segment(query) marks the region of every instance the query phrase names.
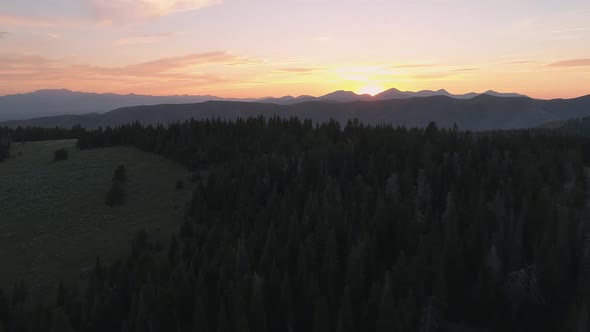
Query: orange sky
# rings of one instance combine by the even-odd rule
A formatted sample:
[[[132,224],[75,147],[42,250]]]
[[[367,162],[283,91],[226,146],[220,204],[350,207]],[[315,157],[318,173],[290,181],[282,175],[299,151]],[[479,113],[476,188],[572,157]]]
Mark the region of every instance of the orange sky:
[[[590,2],[578,0],[562,1],[553,0],[491,1],[441,0],[404,1],[368,0],[301,0],[296,2],[272,0],[61,0],[23,0],[16,2],[0,2],[0,95],[25,92],[48,88],[65,88],[81,91],[152,94],[210,94],[226,97],[255,97],[310,94],[319,95],[340,89],[373,93],[393,87],[403,90],[446,89],[454,93],[493,90],[526,94],[538,98],[574,97],[590,93]]]

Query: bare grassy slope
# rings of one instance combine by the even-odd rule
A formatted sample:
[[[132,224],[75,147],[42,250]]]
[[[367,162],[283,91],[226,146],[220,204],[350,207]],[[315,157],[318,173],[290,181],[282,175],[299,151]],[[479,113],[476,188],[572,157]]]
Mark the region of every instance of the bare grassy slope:
[[[44,288],[53,284],[58,279],[68,280],[94,264],[96,255],[109,259],[120,256],[128,249],[129,240],[140,228],[167,238],[182,219],[184,203],[188,197],[190,190],[176,191],[175,184],[178,179],[187,177],[188,171],[181,166],[154,154],[145,153],[133,148],[121,147],[80,151],[75,146],[75,141],[49,141],[30,143],[16,143],[11,150],[13,158],[0,165],[0,264],[3,268],[0,273],[0,283],[22,279],[36,288]],[[104,204],[114,170],[120,164],[124,164],[127,170],[128,180],[125,185],[126,203],[119,207],[109,207]],[[68,148],[69,160],[53,163],[53,152],[60,148]]]

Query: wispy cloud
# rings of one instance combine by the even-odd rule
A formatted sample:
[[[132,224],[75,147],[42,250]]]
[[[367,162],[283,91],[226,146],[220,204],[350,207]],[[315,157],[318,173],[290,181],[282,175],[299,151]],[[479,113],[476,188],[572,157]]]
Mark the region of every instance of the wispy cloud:
[[[308,73],[320,70],[322,70],[322,68],[305,68],[294,67],[290,68],[282,68],[278,69],[278,71],[294,73]]]
[[[431,79],[442,79],[454,77],[463,77],[470,74],[468,73],[470,72],[479,70],[479,68],[457,68],[459,69],[454,69],[446,71],[441,71],[421,73],[412,76],[413,79],[422,79],[426,80]]]
[[[9,89],[32,90],[39,88],[56,88],[60,87],[79,88],[90,90],[104,90],[105,85],[114,91],[126,91],[130,92],[139,90],[151,93],[158,93],[161,89],[166,88],[177,93],[185,91],[192,91],[197,88],[210,88],[216,85],[247,81],[247,78],[237,75],[231,75],[227,77],[212,69],[239,61],[246,61],[247,58],[224,51],[198,53],[175,57],[163,58],[146,62],[117,67],[108,67],[85,64],[68,64],[69,60],[63,59],[52,59],[37,55],[17,54],[0,54],[0,82],[17,82]]]
[[[266,61],[261,59],[240,58],[238,58],[233,61],[225,63],[224,64],[224,65],[241,67],[245,67],[256,66],[266,63]]]
[[[79,0],[82,5],[88,8],[91,13],[100,25],[108,25],[114,23],[130,23],[138,20],[142,20],[165,16],[174,13],[192,11],[220,4],[224,1],[222,0]],[[60,17],[27,16],[8,14],[0,14],[0,25],[22,27],[64,27],[77,26],[84,23],[91,23],[88,18],[85,19],[81,18],[75,19]]]
[[[59,61],[35,55],[18,54],[0,55],[0,81],[25,82],[29,84],[33,81],[37,82],[39,87],[54,87],[63,86],[70,87],[78,85],[90,86],[97,83],[119,86],[130,89],[138,82],[165,83],[170,86],[186,85],[186,88],[212,85],[230,82],[231,78],[224,77],[210,70],[209,66],[230,65],[236,61],[246,61],[246,58],[223,51],[198,53],[175,57],[165,58],[119,67],[110,67],[94,66],[86,64],[69,65]]]
[[[434,67],[436,66],[435,64],[417,63],[410,63],[408,64],[400,64],[389,67],[389,68],[398,69],[403,69],[422,68]]]
[[[569,28],[557,30],[549,31],[550,34],[559,34],[564,33],[579,32],[590,31],[590,27],[576,27],[572,28]]]
[[[451,71],[456,72],[464,72],[477,71],[481,68],[459,68],[455,69],[451,70]]]
[[[161,33],[151,34],[146,34],[139,36],[130,37],[119,39],[117,42],[118,45],[126,45],[143,44],[147,44],[156,43],[164,39],[177,36],[179,34],[172,32],[165,32]]]
[[[7,32],[0,31],[0,39],[4,39],[8,37],[9,35],[9,33]]]
[[[215,51],[217,52],[197,53],[174,57],[164,58],[147,62],[121,67],[100,67],[80,66],[77,68],[89,71],[90,73],[114,76],[156,77],[162,77],[191,78],[195,76],[190,72],[194,67],[217,64],[221,64],[230,65],[234,62],[247,59],[224,51]]]
[[[147,19],[164,16],[179,12],[183,12],[196,10],[220,4],[223,0],[84,0],[90,7],[94,14],[100,21],[110,23],[114,22],[123,23],[129,22],[130,20]]]
[[[565,60],[552,63],[547,66],[554,67],[575,67],[590,66],[590,59],[572,59],[570,60]]]
[[[549,41],[554,41],[571,40],[576,40],[580,38],[577,36],[556,36],[554,37],[545,38],[544,40]]]
[[[416,79],[440,79],[450,77],[457,75],[456,73],[427,73],[425,74],[420,74],[412,76],[411,78]]]
[[[9,68],[22,67],[28,67],[28,68],[44,66],[49,65],[55,61],[42,56],[29,54],[0,54],[0,70]]]
[[[44,17],[26,16],[10,15],[0,14],[0,24],[8,26],[14,26],[21,27],[19,26],[32,27],[57,27],[76,26],[81,22],[74,20],[62,18],[52,18]]]
[[[539,61],[531,60],[517,60],[513,61],[505,62],[505,64],[525,64],[536,63]]]
[[[64,34],[60,32],[33,32],[33,35],[46,37],[51,38],[59,38],[63,37]]]

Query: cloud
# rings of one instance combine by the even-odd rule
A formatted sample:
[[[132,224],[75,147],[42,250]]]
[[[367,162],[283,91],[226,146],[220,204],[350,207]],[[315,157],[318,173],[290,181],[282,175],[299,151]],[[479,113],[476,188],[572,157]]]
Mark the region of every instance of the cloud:
[[[128,22],[129,20],[146,19],[164,16],[179,12],[183,12],[196,10],[220,4],[223,0],[84,0],[91,9],[95,15],[100,21],[109,23],[112,22]]]
[[[51,38],[59,38],[63,37],[64,34],[60,32],[33,32],[33,35],[46,37]]]
[[[0,14],[0,25],[12,26],[39,27],[57,27],[76,26],[81,22],[75,20],[60,18],[54,18],[26,16],[10,15]]]
[[[514,61],[504,62],[507,64],[525,64],[536,63],[539,61],[531,60],[518,60]]]
[[[477,71],[481,68],[456,68],[458,69],[454,69],[450,71],[457,72],[466,72],[473,71]]]
[[[430,73],[426,74],[421,74],[412,76],[411,78],[416,79],[438,79],[450,77],[457,75],[458,74],[448,73]]]
[[[118,45],[126,45],[143,44],[147,44],[156,43],[166,38],[177,36],[179,34],[172,32],[162,32],[164,33],[148,34],[138,36],[119,39],[117,42]]]
[[[549,31],[550,34],[557,34],[566,33],[577,32],[590,31],[590,28],[586,27],[579,27],[575,28],[571,28],[563,29],[559,30]]]
[[[177,92],[191,91],[197,88],[210,88],[217,85],[237,81],[233,78],[223,77],[218,70],[220,66],[230,66],[237,61],[247,61],[248,59],[228,52],[218,51],[219,52],[196,53],[182,56],[165,58],[119,67],[112,67],[94,66],[87,64],[68,64],[60,60],[51,59],[35,55],[19,54],[0,54],[0,81],[6,81],[13,82],[11,89],[17,89],[21,86],[20,90],[28,91],[40,88],[83,88],[91,90],[112,87],[114,91],[148,91],[152,93],[159,93],[158,86],[165,87]]]
[[[292,68],[282,68],[278,69],[278,71],[294,73],[308,73],[320,70],[323,70],[320,68],[301,68],[296,67]]]
[[[443,79],[448,78],[465,76],[465,73],[472,71],[479,70],[479,68],[460,68],[454,70],[434,72],[417,74],[412,76],[413,79],[422,79],[426,80],[431,79]]]
[[[164,58],[152,61],[141,63],[119,68],[104,68],[103,70],[110,73],[119,73],[125,75],[138,75],[146,73],[164,73],[177,70],[182,70],[183,72],[190,67],[214,64],[227,64],[229,65],[240,60],[245,60],[245,58],[222,51],[215,51],[217,52],[195,53],[182,56]]]
[[[411,64],[400,64],[389,67],[389,68],[396,69],[402,69],[419,68],[423,68],[434,67],[437,65],[431,64],[421,64],[419,63],[413,64],[409,63]]]
[[[578,37],[574,36],[557,36],[559,37],[554,37],[546,38],[543,40],[550,41],[554,41],[571,40],[575,40],[579,39]]]
[[[548,66],[553,67],[575,67],[590,66],[590,59],[571,59],[573,60],[568,60],[560,61],[549,64],[548,65]]]
[[[82,5],[88,8],[100,25],[108,25],[114,23],[129,23],[134,21],[166,16],[174,13],[192,11],[220,4],[224,1],[222,0],[79,0]],[[77,26],[85,22],[88,23],[88,18],[84,19],[56,18],[51,17],[29,16],[24,16],[9,14],[0,14],[0,25],[10,26],[39,27],[60,27]]]
[[[0,31],[0,39],[4,39],[8,37],[9,33],[7,32]]]
[[[0,70],[9,68],[28,67],[28,68],[32,67],[45,66],[55,61],[42,56],[27,54],[4,54],[0,56]]]
[[[247,81],[247,77],[241,75],[234,70],[224,70],[218,66],[229,66],[235,62],[248,60],[247,58],[224,51],[189,54],[183,56],[163,58],[146,62],[117,67],[94,66],[87,64],[70,64],[71,59],[52,59],[36,55],[18,54],[0,54],[0,82],[15,82],[9,86],[5,84],[0,84],[0,93],[35,90],[42,88],[65,88],[103,91],[107,88],[111,91],[125,92],[162,93],[162,88],[172,93],[193,92],[197,89],[210,89],[219,85]],[[229,77],[224,76],[224,72],[228,73]]]

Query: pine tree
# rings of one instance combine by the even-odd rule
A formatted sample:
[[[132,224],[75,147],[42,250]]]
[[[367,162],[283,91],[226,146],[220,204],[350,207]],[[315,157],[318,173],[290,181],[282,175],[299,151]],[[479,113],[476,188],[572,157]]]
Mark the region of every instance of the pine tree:
[[[195,301],[194,308],[194,312],[192,326],[192,332],[208,332],[210,327],[209,323],[208,314],[205,305],[203,301],[203,297],[197,294]]]
[[[264,281],[255,275],[253,279],[252,292],[249,309],[250,309],[250,330],[258,332],[267,332],[267,319],[264,304],[264,293],[263,289],[264,285]]]
[[[116,169],[114,173],[113,180],[113,181],[120,182],[122,183],[127,181],[127,175],[126,171],[125,166],[121,164]]]
[[[229,317],[228,317],[225,305],[223,300],[221,300],[220,303],[220,307],[218,311],[217,324],[217,332],[231,332],[229,321]]]
[[[71,332],[72,330],[71,324],[69,319],[68,317],[61,307],[59,307],[54,310],[51,328],[51,332]]]
[[[330,320],[328,307],[326,301],[325,297],[321,296],[317,301],[314,312],[314,316],[313,327],[312,332],[331,332],[330,325],[329,320]]]
[[[399,330],[397,324],[396,318],[397,314],[395,310],[394,298],[393,296],[390,277],[389,278],[389,274],[386,274],[383,289],[381,293],[381,298],[379,308],[378,318],[376,332],[388,332],[395,331]]]

